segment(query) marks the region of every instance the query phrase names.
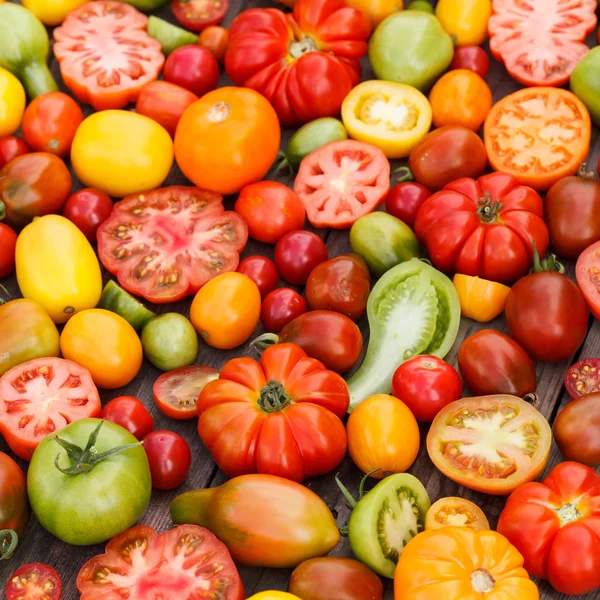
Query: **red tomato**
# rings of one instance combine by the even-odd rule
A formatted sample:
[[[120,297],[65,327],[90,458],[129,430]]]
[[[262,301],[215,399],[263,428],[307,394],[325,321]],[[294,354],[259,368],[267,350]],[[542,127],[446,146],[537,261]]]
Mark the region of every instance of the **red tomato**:
[[[277,287],[279,276],[277,269],[273,261],[265,256],[257,255],[248,257],[241,261],[236,271],[245,275],[254,281],[259,289],[262,299]]]
[[[219,373],[211,367],[203,366],[187,366],[163,374],[154,382],[153,391],[154,400],[158,407],[166,416],[178,420],[185,420],[192,419],[197,416],[196,403],[199,394],[207,383],[218,378]]]
[[[163,490],[170,490],[182,485],[187,477],[191,464],[192,457],[190,448],[186,441],[179,435],[170,431],[158,430],[147,434],[144,438],[144,448],[148,457],[153,488]]]
[[[329,143],[308,155],[301,163],[293,188],[305,206],[308,218],[312,225],[318,228],[348,229],[359,218],[371,212],[383,202],[389,191],[390,185],[390,164],[381,150],[369,144],[352,140]]]
[[[63,208],[63,215],[77,226],[91,243],[97,242],[97,231],[100,225],[106,221],[111,214],[113,209],[113,203],[110,197],[102,191],[91,188],[85,188],[78,191],[68,199]]]
[[[577,261],[576,268],[576,274],[577,282],[591,311],[596,318],[600,320],[600,242],[597,242],[588,248],[582,253]]]
[[[152,119],[165,128],[170,135],[174,137],[178,122],[189,105],[198,100],[198,96],[181,86],[161,80],[162,81],[153,81],[144,86],[139,95],[136,104],[136,112]]]
[[[31,150],[24,141],[17,137],[13,136],[0,137],[0,170],[9,162],[15,158],[31,152]]]
[[[434,356],[421,355],[413,357],[405,362],[395,371],[392,381],[392,395],[405,403],[419,422],[431,423],[435,417],[446,405],[459,399],[462,395],[462,382],[456,370],[446,362]]]
[[[128,103],[136,101],[141,89],[149,82],[157,79],[165,60],[161,50],[161,44],[146,33],[148,17],[125,3],[115,3],[109,0],[102,0],[92,3],[87,3],[69,13],[62,25],[54,30],[53,52],[60,65],[61,75],[65,84],[81,102],[90,104],[97,110],[124,108]]]
[[[307,311],[307,304],[304,298],[300,294],[293,290],[288,288],[279,288],[269,293],[264,299],[261,308],[260,319],[266,331],[273,333],[278,333],[290,322]]]
[[[35,98],[27,107],[24,114],[21,127],[25,142],[35,151],[46,152],[65,158],[70,154],[71,146],[77,130],[84,118],[82,110],[70,96],[61,92],[50,92]]]
[[[0,513],[0,561],[9,559],[12,555],[26,529],[30,519],[30,509],[27,491],[27,481],[24,473],[20,466],[9,456],[3,452],[0,452],[0,505],[2,509]]]
[[[524,275],[533,263],[533,241],[541,256],[547,251],[549,238],[548,230],[543,220],[543,203],[538,193],[531,188],[523,186],[511,175],[498,172],[480,177],[477,181],[465,178],[457,180],[426,200],[419,211],[415,224],[415,234],[426,247],[433,265],[441,271],[460,273],[503,283],[512,282]]]
[[[385,202],[386,211],[393,216],[401,220],[412,229],[419,209],[425,201],[431,196],[431,192],[422,184],[415,182],[404,182],[392,187]]]
[[[234,208],[244,219],[248,225],[250,237],[259,241],[270,244],[275,244],[285,233],[304,228],[306,215],[304,207],[297,195],[285,185],[271,181],[262,181],[244,187],[241,191]]]
[[[3,223],[0,223],[0,278],[2,278],[12,274],[15,269],[15,251],[17,238],[17,234],[7,225]]]
[[[329,259],[326,245],[320,237],[311,232],[301,230],[287,233],[278,241],[275,250],[275,263],[280,274],[283,279],[294,285],[304,285],[313,269],[319,264]]]
[[[173,302],[197,292],[207,281],[225,272],[235,271],[239,262],[239,255],[247,242],[247,226],[239,215],[231,211],[225,211],[219,194],[192,187],[174,186],[148,192],[141,196],[136,194],[116,203],[110,217],[100,226],[97,233],[99,257],[107,270],[117,277],[121,286],[131,293],[142,296],[151,302],[160,303]]]
[[[126,429],[139,440],[141,440],[154,429],[154,422],[152,417],[142,402],[138,399],[132,396],[120,396],[111,400],[105,405],[100,414],[100,418],[108,420],[121,426]]]
[[[201,31],[209,26],[217,24],[223,19],[227,12],[229,5],[229,0],[172,0],[172,10],[177,20],[187,29],[193,31]]]
[[[568,369],[565,375],[564,380],[565,387],[572,398],[578,398],[590,394],[600,392],[600,358],[587,358],[577,362]]]
[[[136,526],[115,537],[107,544],[105,554],[96,556],[83,566],[77,577],[77,587],[81,594],[80,600],[97,600],[127,596],[132,599],[148,598],[149,589],[155,598],[177,598],[181,600],[204,597],[222,598],[222,600],[243,600],[245,596],[242,582],[227,548],[207,529],[193,525],[183,525],[159,534],[149,526]]]
[[[223,63],[227,49],[229,45],[229,41],[230,35],[228,30],[223,27],[217,26],[209,26],[200,33],[199,40],[199,44],[210,51],[215,57],[219,63]]]
[[[467,69],[477,73],[480,77],[485,78],[489,71],[490,65],[490,60],[485,50],[478,46],[463,46],[465,47],[456,48],[450,68],[453,70],[458,69]]]
[[[169,55],[166,62],[163,74],[165,81],[175,84],[193,93],[198,97],[202,96],[216,88],[220,77],[220,70],[217,60],[210,51],[197,45],[189,45],[179,48]]]
[[[30,563],[22,566],[13,573],[8,582],[5,592],[7,600],[60,600],[62,593],[62,581],[55,569],[48,565],[40,563]]]

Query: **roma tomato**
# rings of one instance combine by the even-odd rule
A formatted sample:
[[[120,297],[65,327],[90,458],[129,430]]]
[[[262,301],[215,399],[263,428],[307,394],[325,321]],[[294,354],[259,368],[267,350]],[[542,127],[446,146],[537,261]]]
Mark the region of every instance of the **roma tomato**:
[[[142,402],[138,399],[132,396],[120,396],[114,398],[105,405],[100,414],[100,418],[110,421],[117,424],[126,429],[139,440],[141,440],[154,429],[154,422],[152,417]]]
[[[485,78],[489,71],[490,65],[490,60],[488,55],[484,49],[479,46],[466,46],[455,49],[453,58],[450,69],[468,69],[479,75],[480,77]]]
[[[579,361],[570,367],[567,371],[564,378],[564,384],[568,392],[573,399],[590,394],[600,392],[600,358],[587,358]]]
[[[461,306],[461,315],[482,323],[487,322],[492,320],[504,312],[507,297],[510,291],[510,287],[496,282],[467,275],[460,274],[456,274],[453,279],[453,283],[457,291]]]
[[[439,0],[436,5],[435,14],[445,31],[452,36],[454,43],[457,47],[472,46],[479,46],[484,43],[487,37],[487,31],[488,21],[492,13],[492,0]]]
[[[164,69],[164,80],[190,91],[199,98],[217,87],[220,75],[219,65],[213,54],[208,50],[198,45],[188,45],[177,49],[168,56]]]
[[[279,288],[269,293],[264,299],[261,308],[260,319],[266,331],[272,333],[278,333],[289,323],[301,315],[307,312],[307,304],[305,299],[297,292],[289,288]]]
[[[63,215],[77,226],[78,229],[83,233],[90,243],[95,243],[97,240],[97,231],[100,225],[109,218],[113,209],[113,203],[110,197],[102,191],[91,188],[85,188],[78,191],[67,200],[63,208]]]
[[[39,599],[48,600],[60,600],[62,593],[62,582],[60,576],[55,569],[48,565],[40,563],[30,563],[22,566],[13,573],[8,582],[5,592],[7,600],[35,600]]]
[[[576,265],[576,276],[579,287],[584,296],[586,303],[596,319],[600,319],[600,242],[596,242],[584,251],[580,256]]]
[[[247,276],[257,285],[262,299],[277,287],[279,279],[279,274],[273,261],[265,256],[257,255],[247,257],[241,261],[236,271]]]
[[[228,30],[220,26],[209,26],[201,32],[198,43],[204,48],[210,51],[220,64],[223,63],[229,43],[230,35]]]
[[[0,223],[0,279],[12,274],[15,270],[15,252],[17,240],[17,235],[7,224]]]
[[[490,530],[489,522],[480,507],[470,501],[460,497],[446,497],[439,500],[433,504],[427,512],[425,524],[425,530],[433,530],[450,526],[467,527],[477,531],[483,531]]]
[[[209,26],[217,24],[223,19],[227,12],[229,5],[229,0],[172,0],[171,6],[176,19],[182,24],[184,28],[193,31],[201,31]]]
[[[0,532],[0,560],[8,559],[13,553],[20,538],[24,533],[30,518],[29,500],[27,496],[26,479],[22,470],[13,459],[4,453],[0,451]]]
[[[285,233],[277,243],[275,249],[275,263],[282,278],[292,284],[300,286],[305,284],[310,274],[315,267],[328,259],[327,247],[321,238],[312,232],[301,230]]]
[[[182,485],[187,477],[191,464],[192,457],[189,445],[181,436],[171,431],[157,430],[147,434],[144,438],[144,449],[148,457],[153,488],[163,490],[172,490]]]
[[[17,157],[31,152],[31,150],[23,140],[14,136],[5,136],[0,138],[0,169],[1,169],[12,160]]]
[[[431,194],[427,188],[421,184],[416,182],[406,181],[408,182],[402,182],[391,188],[385,202],[385,209],[391,215],[401,220],[413,230],[417,213],[421,206]]]

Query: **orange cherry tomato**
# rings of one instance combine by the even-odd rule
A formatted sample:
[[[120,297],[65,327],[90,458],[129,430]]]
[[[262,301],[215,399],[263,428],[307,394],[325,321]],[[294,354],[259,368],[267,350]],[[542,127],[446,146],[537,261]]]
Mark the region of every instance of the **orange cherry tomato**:
[[[219,63],[223,62],[229,43],[229,31],[223,27],[219,26],[209,26],[200,33],[199,40],[199,44],[210,51],[215,57]]]
[[[489,522],[480,507],[470,501],[460,497],[446,497],[440,499],[433,504],[427,512],[425,524],[425,530],[433,530],[448,526],[459,526],[468,527],[477,531],[490,530]]]
[[[504,312],[507,298],[510,292],[511,288],[505,285],[492,281],[480,278],[476,276],[470,276],[462,274],[455,274],[453,282],[458,294],[460,302],[462,316],[473,319],[482,323],[487,322],[495,318]]]

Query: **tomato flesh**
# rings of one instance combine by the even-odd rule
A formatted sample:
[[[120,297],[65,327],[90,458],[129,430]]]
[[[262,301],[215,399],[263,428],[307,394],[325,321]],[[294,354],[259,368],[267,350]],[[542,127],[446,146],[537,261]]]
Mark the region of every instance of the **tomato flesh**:
[[[22,566],[13,574],[9,581],[5,591],[7,600],[60,600],[62,592],[62,584],[60,576],[53,568],[48,565],[40,563],[30,563]]]
[[[576,274],[577,282],[591,311],[597,319],[600,319],[600,242],[595,242],[580,255],[576,265]]]
[[[227,12],[229,5],[229,0],[172,0],[172,9],[175,16],[180,23],[187,29],[194,31],[201,31],[209,26],[218,24],[223,19]]]
[[[440,498],[441,499],[434,503],[428,511],[426,516],[425,529],[428,530],[436,529],[448,526],[455,526],[468,527],[477,531],[490,529],[489,523],[484,513],[477,505],[463,498],[457,497]]]
[[[576,398],[600,391],[600,358],[588,358],[579,361],[570,367],[567,372],[564,379],[565,387],[572,398]]]

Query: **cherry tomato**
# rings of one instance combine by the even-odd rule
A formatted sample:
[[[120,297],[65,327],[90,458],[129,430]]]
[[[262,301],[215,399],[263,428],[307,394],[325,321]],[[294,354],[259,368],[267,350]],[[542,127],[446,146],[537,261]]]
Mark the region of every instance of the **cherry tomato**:
[[[126,429],[140,441],[154,429],[154,422],[152,417],[142,402],[138,399],[132,396],[120,396],[113,399],[105,405],[99,417],[117,424]]]
[[[15,251],[17,239],[17,235],[7,224],[0,223],[0,278],[2,278],[12,274],[15,269]]]
[[[223,62],[229,43],[229,31],[223,27],[219,26],[209,26],[200,33],[199,40],[199,44],[210,51],[215,57],[219,63]]]
[[[245,275],[254,281],[259,289],[262,300],[277,287],[279,276],[277,269],[273,261],[265,256],[256,255],[245,258],[238,266],[237,271]]]
[[[13,159],[19,156],[30,153],[32,151],[25,142],[16,136],[5,136],[0,138],[0,169]]]
[[[304,285],[313,269],[319,264],[328,259],[327,247],[321,238],[311,232],[301,230],[287,233],[278,241],[275,250],[275,263],[282,278],[294,285]]]
[[[286,325],[297,317],[307,312],[307,304],[304,298],[300,294],[293,290],[288,288],[279,288],[269,293],[264,299],[262,304],[260,318],[265,330],[272,333],[279,333]]]
[[[227,12],[229,5],[229,0],[172,0],[172,9],[175,16],[180,23],[187,29],[194,31],[200,31],[209,26],[217,24],[223,19]]]
[[[478,46],[465,46],[456,49],[454,55],[450,69],[467,69],[476,73],[483,78],[488,74],[490,66],[490,60],[485,50]]]
[[[389,193],[385,204],[387,212],[393,216],[401,220],[413,230],[414,224],[418,210],[425,201],[431,194],[425,186],[416,182],[402,182],[392,188]]]
[[[57,571],[48,565],[40,563],[30,563],[22,566],[10,576],[5,592],[7,600],[60,600],[62,592],[62,581]]]
[[[173,432],[164,430],[158,430],[150,433],[144,437],[144,448],[148,457],[153,487],[162,490],[171,490],[181,485],[187,477],[191,464],[191,451],[187,442],[179,435]]]
[[[217,60],[210,51],[197,45],[190,45],[179,48],[169,55],[166,61],[163,74],[164,80],[175,84],[192,92],[200,97],[216,88],[220,77],[220,70]]]
[[[572,398],[576,398],[590,394],[600,392],[600,358],[587,358],[577,362],[569,368],[564,378],[564,383],[568,393]]]
[[[96,243],[97,239],[96,234],[99,227],[111,215],[113,208],[113,203],[110,197],[102,191],[91,188],[85,188],[76,192],[68,199],[63,208],[63,215],[77,226],[91,243]]]

